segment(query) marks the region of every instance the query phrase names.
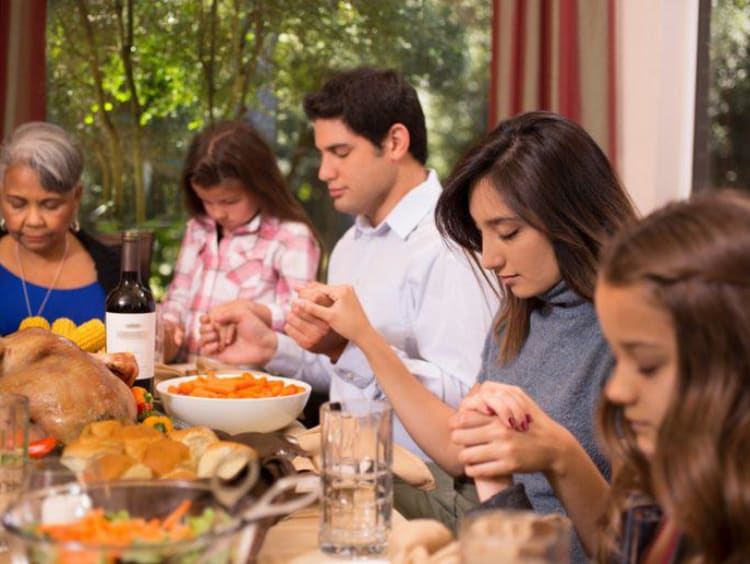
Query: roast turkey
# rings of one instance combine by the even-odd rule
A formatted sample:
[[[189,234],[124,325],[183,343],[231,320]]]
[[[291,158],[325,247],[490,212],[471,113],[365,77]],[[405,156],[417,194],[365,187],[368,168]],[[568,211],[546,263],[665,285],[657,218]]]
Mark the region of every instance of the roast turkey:
[[[67,443],[78,437],[83,427],[90,422],[105,419],[117,419],[123,421],[134,421],[137,414],[136,404],[129,387],[136,375],[137,367],[131,355],[94,356],[83,351],[72,342],[50,331],[39,328],[28,328],[0,339],[0,392],[10,392],[22,394],[29,398],[31,420],[47,434]]]

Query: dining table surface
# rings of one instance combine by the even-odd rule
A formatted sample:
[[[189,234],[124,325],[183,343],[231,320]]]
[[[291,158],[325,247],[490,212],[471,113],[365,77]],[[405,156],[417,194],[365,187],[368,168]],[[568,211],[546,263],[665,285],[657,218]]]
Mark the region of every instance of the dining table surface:
[[[347,561],[339,557],[333,558],[321,552],[319,548],[318,535],[321,511],[319,502],[296,511],[281,519],[267,530],[259,552],[253,562],[260,564],[274,564],[278,563],[293,564],[314,564],[339,563]],[[12,560],[7,550],[0,543],[0,564],[9,564]],[[396,527],[407,520],[394,510],[392,518],[392,526]],[[368,559],[368,564],[386,563],[390,561],[385,556],[381,559],[373,558]],[[169,367],[183,370],[192,365],[172,365]],[[297,426],[303,428],[300,423],[296,422],[289,427]]]
[[[318,537],[320,514],[320,506],[318,504],[299,510],[277,523],[268,530],[266,537],[256,559],[257,564],[329,564],[345,562],[341,557],[331,558],[319,550]],[[394,510],[392,517],[392,528],[397,527],[407,520]],[[384,555],[383,559],[367,559],[368,564],[384,563],[389,562]]]

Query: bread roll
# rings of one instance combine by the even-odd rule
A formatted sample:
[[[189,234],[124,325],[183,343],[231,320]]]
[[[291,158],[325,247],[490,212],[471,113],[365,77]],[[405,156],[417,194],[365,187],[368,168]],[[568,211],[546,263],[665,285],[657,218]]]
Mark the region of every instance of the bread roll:
[[[164,439],[164,436],[160,434],[156,436],[136,437],[123,440],[125,453],[132,457],[138,461],[143,461],[147,447],[152,443]]]
[[[198,463],[198,478],[210,478],[217,470],[221,465],[221,477],[227,479],[232,478],[248,461],[257,459],[257,453],[250,447],[243,444],[226,441],[219,441],[208,446]]]
[[[133,424],[131,425],[122,426],[119,428],[114,430],[111,436],[113,438],[125,441],[133,439],[152,438],[156,439],[163,438],[165,434],[151,426],[140,424]]]
[[[208,447],[212,444],[219,442],[219,440],[215,433],[208,427],[203,426],[173,431],[168,435],[170,439],[175,440],[184,444],[189,448],[192,459],[196,462],[201,459]]]
[[[105,420],[103,421],[97,421],[87,424],[82,431],[80,436],[83,437],[90,436],[102,438],[109,438],[114,432],[122,427],[122,423],[117,420]]]
[[[152,479],[154,476],[152,469],[144,464],[140,463],[136,463],[127,469],[119,478],[125,480],[130,479]]]
[[[185,468],[181,468],[179,467],[165,474],[161,477],[162,479],[181,480],[186,480],[191,481],[197,479],[198,477],[195,471]]]
[[[131,467],[138,463],[131,457],[124,454],[117,454],[109,453],[99,457],[88,464],[86,472],[91,479],[102,480],[111,480],[120,479],[123,474]]]
[[[159,440],[149,443],[146,447],[141,462],[145,465],[152,469],[156,476],[160,477],[179,466],[182,462],[190,460],[190,452],[188,447],[179,442],[164,437]]]
[[[75,473],[79,474],[84,471],[88,462],[93,459],[108,454],[124,454],[124,447],[123,442],[109,438],[100,438],[92,436],[82,437],[68,444],[63,451],[60,461]]]

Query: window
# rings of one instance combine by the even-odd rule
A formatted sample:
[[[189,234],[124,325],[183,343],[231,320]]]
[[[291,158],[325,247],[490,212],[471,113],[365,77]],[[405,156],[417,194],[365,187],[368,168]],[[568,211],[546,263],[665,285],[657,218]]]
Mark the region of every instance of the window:
[[[694,172],[694,189],[699,190],[709,188],[730,188],[750,190],[750,145],[747,141],[750,137],[750,0],[701,0],[701,14],[698,61],[698,76],[696,94],[696,126]]]
[[[398,68],[418,87],[429,124],[431,165],[444,177],[467,145],[486,129],[489,70],[491,3],[481,0],[381,0],[377,1],[271,0],[264,2],[234,2],[227,0],[136,0],[128,2],[49,0],[47,16],[47,118],[75,133],[84,146],[87,159],[83,223],[102,231],[136,226],[156,229],[154,289],[158,295],[169,281],[185,220],[177,180],[190,136],[214,119],[247,118],[264,133],[275,150],[288,183],[308,210],[329,251],[349,220],[336,215],[316,174],[318,159],[301,106],[303,94],[317,88],[328,70],[365,64]]]

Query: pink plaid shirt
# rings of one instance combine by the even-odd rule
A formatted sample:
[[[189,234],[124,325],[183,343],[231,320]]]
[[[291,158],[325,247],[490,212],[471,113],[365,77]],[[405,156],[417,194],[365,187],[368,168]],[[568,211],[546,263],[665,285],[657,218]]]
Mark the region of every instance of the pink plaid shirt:
[[[306,225],[260,214],[247,224],[225,235],[218,241],[216,223],[203,215],[189,219],[175,268],[175,273],[162,306],[162,317],[182,325],[185,331],[184,351],[193,356],[199,352],[199,337],[200,315],[215,306],[237,299],[249,299],[266,306],[271,310],[274,330],[282,330],[288,312],[294,286],[304,284],[315,279],[320,253],[320,248],[312,232]]]

